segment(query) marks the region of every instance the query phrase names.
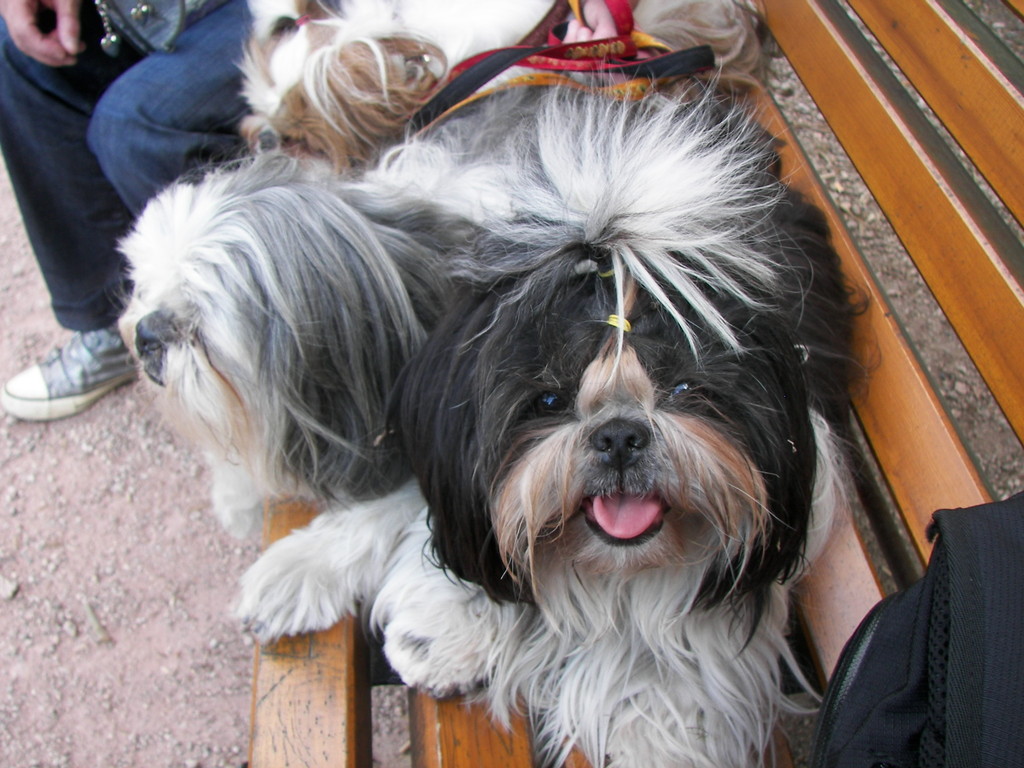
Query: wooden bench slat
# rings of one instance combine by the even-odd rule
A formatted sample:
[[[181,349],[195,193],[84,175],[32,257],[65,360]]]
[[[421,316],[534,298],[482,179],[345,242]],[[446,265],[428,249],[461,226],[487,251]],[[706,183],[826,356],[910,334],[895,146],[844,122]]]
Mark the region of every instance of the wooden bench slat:
[[[940,163],[935,158],[951,158],[932,128],[913,116],[913,107],[883,86],[877,53],[857,48],[847,34],[858,34],[849,19],[824,0],[765,0],[766,16],[775,36],[880,204],[988,384],[1018,436],[1024,439],[1024,357],[1018,353],[1018,329],[1024,326],[1024,294],[1006,266],[1024,263],[1024,248],[954,161]],[[964,183],[951,184],[952,177]]]
[[[807,630],[807,639],[817,665],[820,679],[827,680],[834,668],[847,641],[864,617],[884,595],[874,571],[870,567],[864,545],[853,524],[852,518],[848,517],[836,532],[828,547],[799,586],[797,594],[801,617]]]
[[[370,764],[371,755],[370,704],[368,683],[355,679],[366,674],[361,630],[357,621],[349,619],[324,632],[282,640],[259,651],[254,674],[254,698],[252,708],[252,732],[249,761],[250,768],[362,768]]]
[[[563,768],[591,768],[590,764],[578,751],[574,750],[570,755]]]
[[[987,27],[965,10],[956,20],[938,0],[894,4],[885,0],[851,0],[850,4],[985,176],[993,188],[1019,221],[1024,221],[1024,186],[1020,182],[1020,168],[1024,166],[1024,97],[1017,88],[1024,77],[1022,64],[1008,53]],[[1002,53],[999,67],[991,56]],[[987,114],[987,120],[977,120],[978,114]]]
[[[776,105],[765,96],[758,103],[763,122],[773,134],[785,140],[780,149],[784,178],[825,212],[846,278],[868,298],[868,306],[855,323],[855,353],[869,371],[869,382],[854,392],[856,413],[878,459],[882,473],[909,527],[922,560],[931,548],[923,535],[934,510],[947,505],[967,506],[988,499],[984,484],[971,461],[970,456],[932,389],[930,381],[909,344],[875,278],[862,259],[839,216]]]
[[[1020,17],[1024,20],[1024,0],[1004,0],[1004,3]]]
[[[327,631],[287,638],[256,650],[252,702],[249,764],[250,768],[365,768],[371,764],[372,743],[370,690],[365,642],[358,619],[349,617]],[[304,502],[269,503],[264,519],[264,543],[269,543],[308,523],[317,510]]]
[[[489,768],[530,768],[532,764],[531,747],[526,725],[522,718],[515,718],[511,731],[505,731],[491,721],[483,705],[468,703],[461,697],[437,701],[422,693],[410,691],[410,735],[412,747],[413,768],[479,768],[485,764]]]

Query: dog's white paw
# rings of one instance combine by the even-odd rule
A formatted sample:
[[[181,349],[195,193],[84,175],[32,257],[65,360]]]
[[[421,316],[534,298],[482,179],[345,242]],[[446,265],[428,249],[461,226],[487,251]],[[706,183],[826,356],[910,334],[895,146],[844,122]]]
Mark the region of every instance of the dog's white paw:
[[[392,667],[406,684],[423,690],[438,699],[472,691],[484,685],[489,677],[489,660],[494,642],[496,625],[490,612],[497,608],[481,591],[466,600],[462,594],[450,604],[429,606],[435,610],[405,610],[386,626],[384,632],[384,651]]]
[[[328,558],[318,557],[315,549],[311,551],[308,529],[303,529],[277,541],[246,571],[241,580],[241,594],[235,612],[247,630],[253,633],[261,643],[268,643],[286,635],[293,635],[330,628],[343,616],[353,612],[355,604],[354,596],[344,588],[344,583]]]
[[[419,688],[438,698],[469,692],[487,683],[496,645],[514,623],[519,607],[496,603],[478,586],[460,581],[429,563],[423,555],[422,543],[414,536],[403,543],[403,555],[399,556],[374,604],[371,622],[383,629],[385,655],[392,667],[407,685]]]
[[[262,643],[281,637],[329,628],[343,616],[354,613],[359,603],[369,604],[374,598],[388,570],[398,542],[409,523],[422,513],[423,501],[415,481],[410,482],[384,497],[348,506],[329,508],[316,517],[309,526],[296,530],[271,545],[243,576],[236,614]]]

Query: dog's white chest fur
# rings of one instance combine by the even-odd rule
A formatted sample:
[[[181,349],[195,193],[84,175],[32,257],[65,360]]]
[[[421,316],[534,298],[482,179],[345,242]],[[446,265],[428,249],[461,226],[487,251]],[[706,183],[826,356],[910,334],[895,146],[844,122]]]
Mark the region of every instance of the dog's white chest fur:
[[[669,569],[645,574],[626,583],[616,578],[579,583],[571,573],[552,574],[544,607],[494,603],[477,587],[451,577],[430,563],[426,511],[416,489],[408,487],[377,502],[325,513],[310,526],[274,544],[246,575],[239,612],[257,632],[269,637],[324,628],[362,602],[383,635],[386,656],[404,681],[440,696],[469,692],[488,703],[496,718],[506,723],[525,701],[539,742],[547,745],[543,764],[562,764],[568,745],[575,743],[588,755],[605,755],[613,768],[664,766],[719,768],[749,766],[758,762],[747,745],[768,743],[771,725],[784,701],[779,689],[778,658],[790,656],[784,641],[787,589],[780,585],[771,594],[755,633],[748,636],[749,623],[727,608],[689,610],[696,591]]]

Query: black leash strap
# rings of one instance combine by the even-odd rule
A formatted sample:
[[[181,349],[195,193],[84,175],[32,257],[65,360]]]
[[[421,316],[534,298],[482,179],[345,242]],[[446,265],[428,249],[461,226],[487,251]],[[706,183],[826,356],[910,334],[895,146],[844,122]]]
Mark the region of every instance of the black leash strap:
[[[513,48],[499,49],[485,56],[459,74],[440,90],[410,118],[410,127],[414,132],[420,130],[460,103],[469,98],[498,75],[532,56],[551,50],[548,46],[528,48]],[[654,81],[665,78],[689,76],[710,70],[714,67],[714,54],[710,46],[698,46],[645,59],[630,61],[607,61],[594,68],[593,72],[620,75],[633,79],[642,78]]]
[[[523,59],[547,49],[547,45],[527,48],[516,47],[496,50],[458,75],[440,90],[414,114],[410,121],[411,128],[415,132],[430,124],[448,110],[471,96],[491,80]]]

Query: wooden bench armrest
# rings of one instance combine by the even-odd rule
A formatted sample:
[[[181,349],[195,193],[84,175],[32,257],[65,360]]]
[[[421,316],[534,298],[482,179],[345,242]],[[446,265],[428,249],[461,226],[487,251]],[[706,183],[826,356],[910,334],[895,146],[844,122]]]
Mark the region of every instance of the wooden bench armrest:
[[[287,637],[255,651],[249,762],[250,768],[364,768],[371,765],[370,693],[366,644],[357,618],[348,617],[329,630],[295,637]],[[278,501],[268,503],[264,518],[264,544],[268,545],[312,520],[318,510],[304,502]]]

